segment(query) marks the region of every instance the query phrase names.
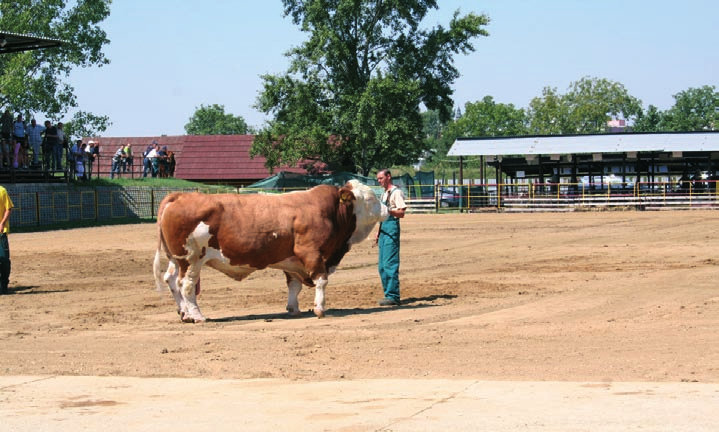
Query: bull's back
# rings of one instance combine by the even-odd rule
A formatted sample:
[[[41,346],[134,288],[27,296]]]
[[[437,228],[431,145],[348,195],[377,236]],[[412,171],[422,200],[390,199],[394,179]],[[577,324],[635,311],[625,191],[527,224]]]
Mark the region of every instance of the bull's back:
[[[208,246],[219,251],[234,265],[247,265],[260,268],[282,261],[294,255],[297,241],[312,247],[320,248],[332,234],[333,226],[329,216],[333,200],[332,187],[321,187],[318,191],[314,190],[274,195],[255,194],[251,195],[225,194],[210,195],[198,193],[180,193],[168,195],[161,204],[158,219],[170,253],[175,256],[185,256],[188,252],[184,247],[201,227],[209,233]]]

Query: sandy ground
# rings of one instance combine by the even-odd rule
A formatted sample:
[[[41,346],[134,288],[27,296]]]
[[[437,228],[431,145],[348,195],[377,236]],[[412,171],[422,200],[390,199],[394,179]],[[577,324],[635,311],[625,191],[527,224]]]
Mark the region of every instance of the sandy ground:
[[[405,379],[413,378],[541,381],[638,382],[642,381],[719,383],[719,292],[716,281],[719,270],[719,213],[709,211],[647,212],[628,211],[561,214],[483,214],[409,215],[402,224],[402,306],[393,309],[376,306],[382,292],[376,270],[376,251],[368,240],[351,250],[330,280],[327,292],[327,317],[319,320],[310,312],[315,290],[304,288],[300,300],[302,318],[287,318],[285,277],[277,271],[261,271],[240,284],[211,269],[204,269],[200,306],[210,321],[203,324],[181,324],[169,291],[156,292],[150,268],[156,242],[154,225],[147,224],[10,235],[12,262],[11,294],[0,298],[1,375],[54,375],[224,378],[273,378],[295,380]]]

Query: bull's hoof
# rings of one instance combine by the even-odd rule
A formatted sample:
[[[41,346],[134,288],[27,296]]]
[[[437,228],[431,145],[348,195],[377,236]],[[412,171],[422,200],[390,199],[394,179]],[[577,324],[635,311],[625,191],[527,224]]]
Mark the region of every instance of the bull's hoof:
[[[325,315],[323,308],[315,307],[314,310],[315,315],[319,318],[323,318]]]
[[[188,314],[183,312],[182,314],[181,312],[181,321],[185,323],[202,323],[206,321],[205,317],[202,316],[198,317],[193,317]]]
[[[296,309],[292,307],[288,306],[286,308],[289,316],[294,317],[299,317],[301,316],[301,312],[298,307],[297,309]]]

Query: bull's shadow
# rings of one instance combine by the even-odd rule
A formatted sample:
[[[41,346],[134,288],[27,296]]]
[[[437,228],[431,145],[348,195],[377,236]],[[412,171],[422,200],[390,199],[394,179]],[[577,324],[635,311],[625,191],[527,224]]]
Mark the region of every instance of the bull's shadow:
[[[69,289],[53,290],[43,290],[38,286],[10,286],[6,295],[28,295],[45,294],[60,293],[69,292]]]
[[[412,297],[401,300],[400,305],[395,307],[348,308],[346,309],[329,309],[324,313],[328,317],[342,317],[354,315],[365,315],[390,311],[396,309],[419,309],[442,306],[437,304],[427,304],[439,299],[454,299],[458,295],[444,295],[440,294],[423,297]],[[225,322],[262,320],[266,321],[283,320],[291,320],[305,318],[314,318],[315,316],[312,310],[303,311],[300,316],[291,316],[286,312],[266,314],[253,314],[241,316],[237,316],[216,318],[208,318],[207,322],[216,322],[220,323]]]

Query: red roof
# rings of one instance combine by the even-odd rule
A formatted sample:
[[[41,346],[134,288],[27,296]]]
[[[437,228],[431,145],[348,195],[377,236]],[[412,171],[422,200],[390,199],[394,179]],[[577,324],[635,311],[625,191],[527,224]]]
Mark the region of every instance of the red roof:
[[[85,142],[94,141],[100,143],[100,171],[109,175],[112,157],[119,147],[128,143],[132,144],[135,161],[135,175],[142,173],[142,153],[154,141],[175,153],[176,165],[175,177],[187,180],[206,182],[250,184],[268,177],[282,171],[288,171],[303,174],[307,171],[301,168],[278,167],[271,172],[264,166],[265,158],[258,156],[251,160],[249,152],[255,135],[184,135],[182,136],[135,137],[109,137],[85,138]]]

